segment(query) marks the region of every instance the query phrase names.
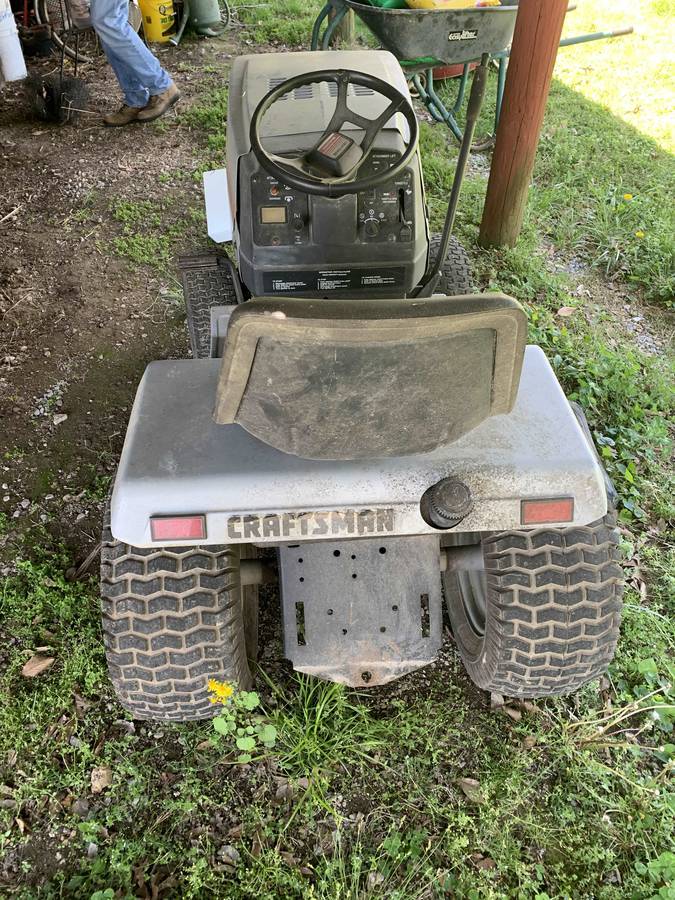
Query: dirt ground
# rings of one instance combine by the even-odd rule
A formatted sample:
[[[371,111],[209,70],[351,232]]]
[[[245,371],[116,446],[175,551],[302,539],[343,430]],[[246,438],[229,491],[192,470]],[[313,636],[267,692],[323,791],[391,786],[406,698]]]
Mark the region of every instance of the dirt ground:
[[[99,476],[109,476],[121,447],[126,420],[140,374],[148,361],[189,352],[174,267],[137,266],[110,248],[121,227],[110,215],[111,204],[119,200],[150,202],[167,208],[174,222],[195,200],[201,186],[191,176],[198,163],[190,132],[171,114],[162,124],[109,130],[101,125],[100,115],[120,102],[116,81],[102,58],[84,67],[81,73],[90,88],[89,112],[76,123],[59,126],[38,121],[32,114],[30,95],[23,85],[7,85],[0,97],[0,247],[0,443],[4,459],[0,510],[13,519],[35,514],[49,520],[55,512],[71,546],[84,558],[97,538],[98,522],[91,519],[92,509],[77,496]],[[226,60],[231,50],[228,41],[186,44],[160,52],[162,63],[174,74],[183,94],[178,115],[216,78],[202,73],[208,62]],[[205,242],[205,229],[195,227],[191,245],[184,235],[185,246],[171,246],[177,252],[196,249]],[[33,70],[52,72],[55,60],[30,63]]]

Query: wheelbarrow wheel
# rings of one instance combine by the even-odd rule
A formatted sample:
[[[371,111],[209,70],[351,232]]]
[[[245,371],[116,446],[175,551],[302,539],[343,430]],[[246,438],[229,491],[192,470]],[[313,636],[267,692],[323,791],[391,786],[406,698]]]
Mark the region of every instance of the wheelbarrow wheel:
[[[474,536],[475,542],[449,554],[449,568],[443,581],[452,632],[467,672],[478,687],[510,697],[531,698],[562,695],[574,691],[605,672],[614,655],[620,627],[624,575],[618,561],[618,533],[614,510],[602,519],[588,526],[517,531]]]
[[[445,261],[441,270],[441,277],[437,289],[439,293],[443,293],[449,296],[472,294],[473,288],[471,265],[469,257],[465,249],[456,238],[451,236]],[[436,234],[431,237],[430,244],[430,261],[434,262],[437,257],[441,242],[441,234]]]
[[[257,651],[258,587],[242,587],[239,579],[240,559],[256,555],[255,548],[245,545],[158,548],[136,548],[112,538],[107,513],[103,536],[101,567],[102,622],[109,674],[120,704],[137,719],[184,721],[208,718],[217,713],[218,707],[209,701],[208,679],[217,679],[247,690],[253,682],[251,670]]]

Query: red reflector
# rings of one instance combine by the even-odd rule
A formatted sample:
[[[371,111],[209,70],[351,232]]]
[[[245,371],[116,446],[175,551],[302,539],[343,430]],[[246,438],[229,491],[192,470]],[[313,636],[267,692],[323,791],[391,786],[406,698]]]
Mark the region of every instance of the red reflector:
[[[157,517],[150,518],[151,533],[153,541],[205,539],[206,535],[206,523],[204,514],[193,516]]]
[[[557,498],[551,499],[523,500],[521,504],[521,521],[523,525],[531,525],[549,523],[572,522],[574,517],[574,498]]]

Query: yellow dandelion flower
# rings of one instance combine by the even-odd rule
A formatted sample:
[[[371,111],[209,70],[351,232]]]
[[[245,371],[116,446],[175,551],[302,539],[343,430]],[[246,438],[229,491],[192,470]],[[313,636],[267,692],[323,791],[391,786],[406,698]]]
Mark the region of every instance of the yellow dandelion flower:
[[[626,201],[630,201],[633,199],[633,195],[629,193],[625,193],[622,198]]]
[[[635,236],[639,239],[643,239],[645,236],[645,232],[641,230],[639,230],[635,232]]]
[[[215,679],[209,679],[208,684],[208,688],[214,697],[211,698],[212,702],[224,702],[232,696],[234,692],[234,687],[230,684],[226,682],[222,682]]]

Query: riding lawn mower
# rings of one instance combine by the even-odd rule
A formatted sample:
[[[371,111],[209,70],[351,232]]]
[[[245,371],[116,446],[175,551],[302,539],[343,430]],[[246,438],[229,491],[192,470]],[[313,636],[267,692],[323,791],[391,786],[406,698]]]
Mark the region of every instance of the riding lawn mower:
[[[226,169],[205,174],[208,233],[234,251],[188,257],[181,264],[193,358],[152,362],[138,387],[106,521],[102,557],[103,626],[111,679],[122,705],[139,719],[186,720],[212,716],[206,682],[212,678],[249,688],[257,654],[258,586],[278,582],[285,655],[301,673],[371,689],[434,662],[444,638],[444,615],[467,672],[479,688],[520,699],[570,693],[603,672],[612,659],[619,631],[622,587],[613,489],[603,469],[581,410],[568,402],[542,350],[526,344],[527,314],[516,300],[499,293],[474,294],[467,254],[451,235],[460,189],[487,76],[487,57],[475,71],[466,127],[442,235],[430,236],[414,108],[401,67],[388,52],[367,50],[261,54],[239,57],[231,69]]]

